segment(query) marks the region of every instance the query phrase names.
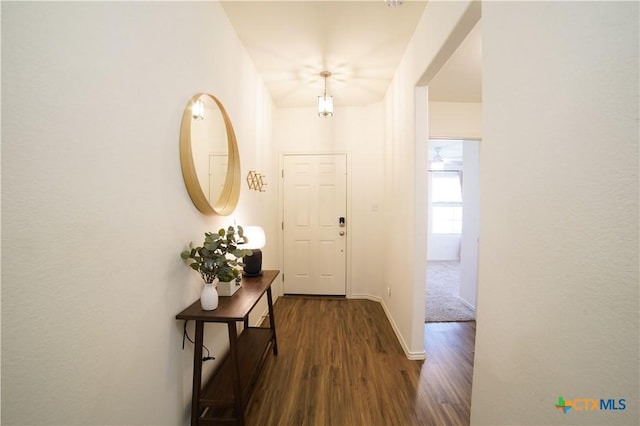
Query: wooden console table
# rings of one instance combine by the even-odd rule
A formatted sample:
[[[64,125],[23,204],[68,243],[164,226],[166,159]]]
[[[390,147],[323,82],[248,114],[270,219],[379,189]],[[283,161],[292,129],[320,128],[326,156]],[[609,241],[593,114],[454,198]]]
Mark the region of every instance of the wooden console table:
[[[280,271],[274,270],[264,270],[262,276],[254,277],[243,277],[242,286],[233,296],[219,298],[219,307],[212,311],[201,310],[200,299],[177,315],[175,319],[195,321],[195,339],[191,420],[191,426],[234,422],[244,426],[244,410],[250,396],[251,391],[271,347],[274,355],[277,355],[277,344],[271,285]],[[205,386],[201,387],[203,334],[205,322],[227,323],[230,346],[229,352]],[[270,328],[249,327],[249,314],[266,291],[267,295],[270,323]],[[238,337],[236,322],[244,322],[244,329]]]

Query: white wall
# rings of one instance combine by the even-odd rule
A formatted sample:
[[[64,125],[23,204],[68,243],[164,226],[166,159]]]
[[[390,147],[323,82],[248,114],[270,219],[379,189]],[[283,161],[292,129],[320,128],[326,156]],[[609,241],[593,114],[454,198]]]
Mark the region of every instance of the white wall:
[[[459,297],[470,306],[475,308],[477,303],[478,263],[479,242],[480,198],[480,141],[475,140],[464,140],[463,145],[464,164],[463,169],[463,230],[461,238],[461,248],[460,252],[461,262]]]
[[[460,260],[461,238],[461,234],[432,234],[430,231],[428,238],[427,259],[430,261],[456,261]]]
[[[348,179],[349,188],[347,225],[349,266],[347,281],[348,296],[371,298],[378,301],[381,296],[384,263],[384,216],[388,206],[384,204],[383,189],[385,176],[383,158],[384,130],[383,107],[382,102],[368,106],[360,107],[335,108],[335,115],[330,118],[318,117],[316,108],[281,108],[275,113],[274,136],[277,151],[281,154],[326,153],[347,153],[349,174]]]
[[[391,286],[391,296],[383,294],[383,303],[409,358],[424,358],[424,295],[426,278],[427,204],[427,174],[416,174],[416,170],[427,170],[428,137],[432,135],[423,117],[429,117],[428,91],[422,87],[416,88],[416,82],[426,85],[479,20],[479,3],[468,1],[454,2],[429,2],[385,97],[385,165],[386,173],[385,198],[388,205],[395,207],[393,216],[386,216],[387,244],[386,264],[396,266],[387,270],[384,286]],[[407,247],[412,247],[412,258],[407,258]]]
[[[271,141],[271,101],[218,3],[185,3],[81,2],[59,3],[2,3],[2,342],[2,423],[7,424],[187,424],[191,390],[192,348],[182,351],[182,325],[174,315],[199,297],[200,278],[179,259],[179,253],[189,241],[200,242],[204,232],[231,223],[264,225],[269,239],[276,233],[277,192],[255,193],[243,188],[235,216],[204,218],[193,206],[184,187],[180,169],[178,143],[180,120],[184,106],[194,93],[207,90],[221,99],[230,114],[238,137],[243,173],[254,168],[274,177]],[[206,345],[219,357],[227,346],[225,327],[206,327]],[[279,262],[272,238],[265,249],[265,266],[274,268]]]
[[[480,139],[482,136],[482,103],[444,102],[435,102],[431,101],[429,104],[429,138],[475,139]]]
[[[483,2],[483,83],[484,133],[481,155],[481,237],[476,346],[471,421],[478,425],[547,424],[639,424],[639,322],[638,259],[639,59],[639,4],[635,2]],[[553,407],[559,398],[627,399],[625,411],[571,411],[565,415]]]

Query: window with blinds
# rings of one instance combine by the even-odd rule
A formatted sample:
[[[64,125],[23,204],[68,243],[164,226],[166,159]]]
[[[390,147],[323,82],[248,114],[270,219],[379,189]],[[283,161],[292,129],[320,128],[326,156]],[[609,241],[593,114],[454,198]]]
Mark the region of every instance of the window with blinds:
[[[431,222],[433,234],[461,234],[462,230],[462,194],[460,174],[457,172],[439,172],[433,171],[431,174]]]

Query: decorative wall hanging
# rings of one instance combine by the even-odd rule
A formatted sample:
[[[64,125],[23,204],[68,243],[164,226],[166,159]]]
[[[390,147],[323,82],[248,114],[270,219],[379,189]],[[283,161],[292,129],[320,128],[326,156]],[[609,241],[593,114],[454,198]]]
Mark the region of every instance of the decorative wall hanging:
[[[246,179],[248,184],[249,189],[254,190],[260,192],[267,192],[264,188],[267,184],[264,180],[266,179],[265,176],[255,171],[249,171]]]

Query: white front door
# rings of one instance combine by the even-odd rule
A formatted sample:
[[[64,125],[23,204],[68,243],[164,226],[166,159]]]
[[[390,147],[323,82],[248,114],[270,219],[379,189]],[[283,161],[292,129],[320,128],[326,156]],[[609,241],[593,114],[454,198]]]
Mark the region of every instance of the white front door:
[[[283,189],[284,193],[283,216],[284,270],[284,294],[346,295],[346,240],[348,225],[346,214],[346,193],[347,173],[345,153],[334,155],[285,155],[283,163]]]

